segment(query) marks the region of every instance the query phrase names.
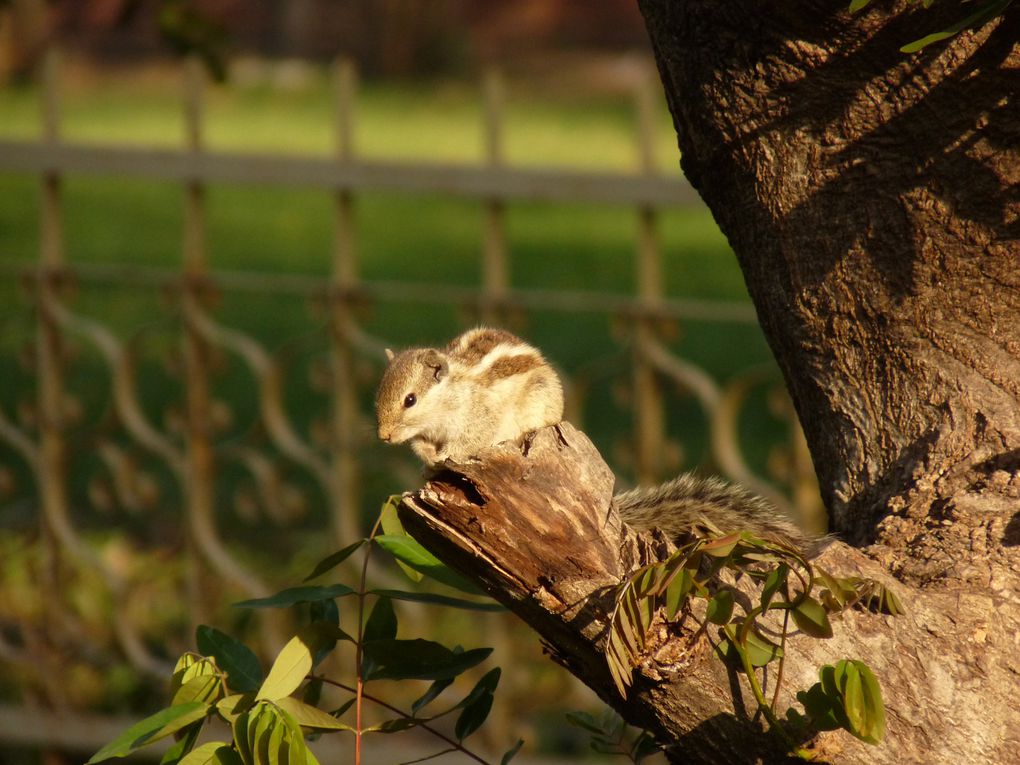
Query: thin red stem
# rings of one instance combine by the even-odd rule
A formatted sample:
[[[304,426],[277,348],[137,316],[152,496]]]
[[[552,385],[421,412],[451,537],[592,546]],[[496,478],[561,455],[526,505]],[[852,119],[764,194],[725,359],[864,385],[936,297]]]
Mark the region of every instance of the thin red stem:
[[[357,593],[358,605],[357,634],[355,664],[356,671],[355,706],[355,765],[361,765],[362,737],[362,700],[364,696],[364,679],[362,675],[363,655],[363,641],[364,629],[363,620],[366,590],[367,570],[371,552],[371,541],[377,533],[381,524],[382,516],[377,519],[369,535],[369,544],[366,545],[358,591]]]
[[[460,743],[449,737],[437,729],[425,723],[421,723],[416,726],[424,729],[452,747],[483,765],[489,765],[487,761],[466,748]],[[361,698],[372,702],[404,718],[410,718],[411,715],[381,699],[361,691]],[[337,681],[324,677],[312,675],[312,678],[356,694],[358,689]]]

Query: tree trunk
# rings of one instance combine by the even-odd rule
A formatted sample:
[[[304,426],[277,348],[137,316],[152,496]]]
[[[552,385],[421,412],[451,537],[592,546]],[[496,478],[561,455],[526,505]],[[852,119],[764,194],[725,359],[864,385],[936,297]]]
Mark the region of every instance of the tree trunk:
[[[641,0],[678,136],[684,172],[703,196],[739,258],[751,296],[800,415],[835,532],[853,543],[878,542],[893,549],[901,575],[920,582],[944,577],[986,583],[995,559],[986,552],[1020,543],[1015,515],[1020,485],[1020,116],[1016,100],[1020,78],[1020,15],[1014,14],[913,57],[898,52],[899,46],[950,23],[963,10],[949,3],[942,14],[920,10],[892,15],[884,2],[851,17],[844,1],[784,3],[766,7],[748,0],[721,4],[712,0]]]
[[[897,13],[878,3],[851,17],[844,2],[720,3],[715,0],[640,0],[679,137],[684,172],[702,194],[737,253],[761,321],[801,417],[835,533],[862,551],[835,542],[818,562],[838,576],[861,574],[894,584],[908,614],[895,618],[852,612],[839,621],[831,641],[794,637],[789,646],[780,712],[816,679],[817,666],[843,658],[866,659],[882,685],[889,724],[884,742],[872,748],[837,730],[813,742],[823,760],[835,763],[1016,763],[1020,753],[1020,396],[1020,88],[1020,14],[1011,14],[921,55],[905,56],[898,47],[955,20],[961,6],[944,4]],[[626,700],[613,688],[604,659],[608,587],[641,564],[667,553],[668,543],[633,536],[608,510],[611,478],[581,434],[566,430],[567,448],[544,432],[526,459],[508,449],[442,475],[402,506],[410,531],[526,620],[542,635],[554,657],[632,721],[655,732],[679,762],[768,762],[779,758],[756,725],[746,686],[705,648],[705,635],[655,628]]]

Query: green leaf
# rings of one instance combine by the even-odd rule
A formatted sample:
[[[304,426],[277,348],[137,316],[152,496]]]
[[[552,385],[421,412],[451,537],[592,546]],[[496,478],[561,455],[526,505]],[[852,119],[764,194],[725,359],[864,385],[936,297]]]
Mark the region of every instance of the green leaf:
[[[662,748],[653,735],[647,731],[643,731],[636,739],[630,749],[630,757],[636,763],[640,763],[643,759],[661,752]]]
[[[464,707],[455,724],[455,735],[460,742],[474,732],[482,725],[489,715],[493,702],[493,694],[489,690],[476,698]]]
[[[175,706],[194,701],[213,704],[224,695],[222,679],[219,675],[199,675],[185,682],[177,691],[172,698],[171,705]]]
[[[474,686],[467,696],[453,708],[463,708],[472,704],[479,698],[487,694],[493,695],[499,683],[501,675],[501,668],[496,667],[485,674]]]
[[[734,606],[733,592],[729,590],[724,589],[719,591],[709,600],[707,608],[706,617],[710,622],[717,624],[725,624],[730,621]]]
[[[663,566],[659,565],[649,565],[632,577],[633,588],[638,597],[645,597],[654,593],[665,576],[665,572]]]
[[[830,612],[838,612],[844,609],[849,599],[854,596],[855,590],[848,584],[849,580],[836,578],[821,568],[817,568],[817,577],[828,589],[822,591],[821,596]]]
[[[240,756],[244,765],[253,765],[253,754],[248,743],[248,727],[251,720],[252,709],[248,708],[234,718],[231,724],[234,742]]]
[[[454,677],[449,677],[434,681],[429,687],[424,694],[412,703],[412,716],[417,716],[422,709],[434,700],[448,687],[454,682]]]
[[[159,765],[179,765],[180,760],[188,754],[195,742],[197,735],[193,735],[201,732],[201,726],[194,724],[186,734],[179,736],[174,744],[168,748],[160,759]]]
[[[850,4],[848,9],[850,13],[855,13],[859,11],[865,7],[870,4],[871,0],[853,0]]]
[[[396,614],[393,608],[392,602],[389,597],[381,596],[377,600],[369,615],[364,628],[363,641],[369,641],[385,639],[392,639],[396,637],[398,626]]]
[[[339,609],[335,600],[318,600],[309,603],[309,617],[312,622],[323,621],[339,627],[340,617]]]
[[[741,540],[741,536],[739,532],[735,532],[718,538],[712,539],[708,541],[700,547],[700,550],[709,555],[719,558],[727,557]]]
[[[315,566],[313,570],[303,581],[307,582],[331,570],[342,563],[369,540],[363,539],[349,545],[338,551],[333,553],[322,560]]]
[[[820,731],[835,730],[844,726],[843,717],[839,708],[839,701],[826,693],[821,682],[813,684],[807,691],[801,691],[796,694],[797,699],[804,707],[806,713],[814,727]]]
[[[304,637],[299,635],[291,639],[280,652],[256,695],[256,700],[276,700],[288,696],[297,689],[313,666],[312,652]]]
[[[302,586],[286,589],[268,597],[246,600],[232,604],[238,608],[282,608],[292,606],[299,603],[313,602],[347,596],[355,593],[354,589],[342,584],[336,584],[328,586]]]
[[[857,736],[864,724],[865,713],[861,679],[856,666],[851,662],[845,662],[845,681],[843,688],[844,709],[850,724],[850,731]]]
[[[517,743],[501,757],[500,765],[507,765],[520,750],[524,743],[524,739],[518,739]]]
[[[384,533],[388,535],[407,536],[407,533],[403,527],[399,517],[397,509],[404,495],[394,494],[389,496],[380,509],[380,524]]]
[[[386,639],[363,643],[363,653],[376,665],[370,679],[418,679],[435,680],[453,677],[485,660],[492,652],[492,648],[479,648],[457,653],[435,642],[422,639],[404,640]]]
[[[833,630],[828,618],[827,612],[821,603],[810,597],[804,597],[792,610],[792,618],[797,627],[806,634],[816,638],[826,639],[833,637]]]
[[[204,721],[197,721],[179,731],[175,735],[176,742],[166,750],[160,760],[160,765],[178,765],[185,756],[192,751],[202,732]]]
[[[790,570],[788,564],[782,563],[770,572],[767,577],[761,593],[760,602],[761,608],[763,612],[767,610],[773,598],[778,591],[786,582]]]
[[[906,612],[900,601],[894,592],[878,581],[873,579],[867,579],[853,578],[854,594],[859,599],[858,603],[861,607],[876,613],[883,613],[893,616],[901,615]]]
[[[606,648],[606,660],[612,678],[621,697],[626,698],[628,688],[632,681],[632,672],[630,658],[619,634],[616,630],[611,630]]]
[[[241,765],[242,761],[240,757],[230,744],[222,742],[209,742],[196,748],[180,761],[178,765]]]
[[[263,679],[263,673],[258,658],[246,645],[229,635],[211,626],[199,625],[196,631],[196,643],[200,652],[215,659],[217,666],[227,673],[229,686],[232,691],[242,693],[257,690]]]
[[[277,713],[271,704],[263,703],[253,708],[248,728],[248,745],[251,751],[255,765],[270,765],[270,744],[273,730],[280,721]]]
[[[481,594],[478,588],[448,568],[415,540],[408,536],[386,535],[378,535],[373,540],[400,562],[404,563],[413,569],[441,583],[461,591],[474,595]]]
[[[879,684],[869,667],[861,661],[846,661],[846,681],[843,693],[846,716],[849,722],[849,732],[867,743],[876,744],[883,738],[885,730],[885,718],[884,705]]]
[[[169,707],[158,712],[133,725],[111,742],[99,750],[85,764],[90,765],[116,757],[123,757],[141,748],[176,732],[204,718],[210,709],[208,704],[196,701]]]
[[[643,637],[644,633],[636,623],[634,615],[636,609],[632,606],[627,608],[628,602],[634,598],[633,591],[627,591],[623,595],[611,628],[610,636],[617,638],[622,655],[629,657],[637,656],[644,644]]]
[[[254,694],[251,692],[243,694],[234,694],[219,700],[215,705],[216,711],[226,722],[231,723],[241,714],[249,709],[254,702]]]
[[[341,722],[333,716],[318,708],[307,704],[293,697],[288,696],[280,699],[275,702],[277,706],[292,716],[298,725],[315,730],[341,730],[350,731],[354,729]]]
[[[171,679],[171,698],[176,699],[183,686],[187,683],[198,678],[205,677],[220,678],[222,674],[214,659],[191,652],[187,652],[181,656],[175,666]],[[188,697],[183,697],[178,701],[206,700],[194,698],[195,691],[194,685]],[[171,705],[178,703],[174,700]]]
[[[670,583],[666,591],[666,606],[668,618],[673,619],[686,602],[694,583],[693,575],[691,571],[683,568],[679,573]]]
[[[575,726],[597,735],[604,735],[604,730],[599,721],[594,718],[591,714],[581,711],[567,711],[566,718],[569,723]]]
[[[467,610],[490,612],[501,612],[506,610],[502,605],[492,602],[467,600],[439,594],[419,592],[415,592],[387,589],[371,589],[369,593],[394,599],[411,602],[418,602]]]
[[[914,53],[919,51],[931,44],[954,36],[965,29],[978,27],[1000,15],[1011,5],[1012,0],[993,0],[983,4],[972,14],[942,31],[927,35],[900,48],[902,53]]]
[[[346,701],[342,704],[336,709],[331,712],[330,711],[330,715],[336,718],[340,718],[356,701],[356,697],[352,697]]]
[[[289,763],[289,741],[287,740],[287,729],[282,720],[277,720],[271,727],[266,746],[268,761],[267,765],[281,765],[281,758],[284,763]]]
[[[746,651],[752,666],[761,667],[776,659],[780,658],[783,654],[782,648],[760,634],[756,630],[752,629],[747,635],[746,645],[738,647]]]
[[[387,720],[379,724],[363,729],[363,733],[377,732],[386,734],[395,733],[413,728],[423,724],[427,721],[410,717],[399,717]]]
[[[405,537],[409,536],[401,524],[397,511],[397,507],[402,499],[401,495],[391,495],[383,505],[380,514],[380,522],[384,535],[399,537]],[[400,560],[395,561],[409,579],[417,583],[422,581],[423,575]]]

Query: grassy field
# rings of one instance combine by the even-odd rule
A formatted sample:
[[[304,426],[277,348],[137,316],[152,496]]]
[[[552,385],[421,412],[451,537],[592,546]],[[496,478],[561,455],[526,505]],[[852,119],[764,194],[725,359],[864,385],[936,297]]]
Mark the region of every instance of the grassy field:
[[[611,206],[529,203],[510,206],[507,219],[512,285],[524,289],[559,289],[628,294],[634,289],[635,212]],[[368,192],[357,198],[356,225],[360,268],[363,279],[471,286],[478,282],[484,212],[474,200]],[[332,241],[330,197],[319,192],[261,187],[215,186],[207,194],[208,257],[211,269],[318,275],[328,274]],[[184,195],[172,184],[110,178],[70,177],[64,187],[66,260],[71,264],[100,263],[178,267]],[[636,165],[634,108],[630,94],[556,92],[509,82],[505,134],[508,163],[631,171]],[[473,163],[482,157],[481,98],[473,84],[419,82],[399,84],[364,83],[359,92],[356,125],[356,150],[367,157]],[[279,89],[266,84],[210,86],[206,96],[208,146],[233,150],[328,154],[331,150],[332,89],[326,69],[308,74],[299,88]],[[141,75],[72,71],[64,78],[61,133],[68,141],[177,145],[182,132],[179,87],[175,73],[162,70]],[[706,209],[664,210],[659,222],[665,295],[747,302],[746,290],[732,254]],[[719,380],[770,358],[758,328],[754,325],[689,323],[679,328],[673,347]],[[613,356],[612,326],[606,317],[549,310],[533,316],[526,331],[566,370],[571,371]],[[306,305],[270,295],[227,294],[217,308],[217,318],[276,347],[298,342],[319,326]],[[38,248],[38,180],[29,177],[0,173],[0,261],[32,261]],[[385,305],[365,316],[366,327],[393,344],[436,343],[462,327],[463,317],[448,309]],[[156,295],[143,296],[133,289],[82,287],[75,296],[75,309],[108,323],[122,334],[170,320],[152,309]],[[39,133],[39,92],[32,88],[0,90],[0,137],[28,138]],[[682,398],[672,410],[684,435],[688,464],[697,464],[704,455],[703,419]],[[663,103],[656,118],[656,160],[661,172],[678,173],[675,140]],[[608,398],[594,410],[590,427],[607,441],[627,424]],[[11,283],[0,286],[4,316],[23,315],[24,300]],[[768,439],[751,438],[751,456],[760,465],[775,428],[756,421],[754,429],[767,428]]]

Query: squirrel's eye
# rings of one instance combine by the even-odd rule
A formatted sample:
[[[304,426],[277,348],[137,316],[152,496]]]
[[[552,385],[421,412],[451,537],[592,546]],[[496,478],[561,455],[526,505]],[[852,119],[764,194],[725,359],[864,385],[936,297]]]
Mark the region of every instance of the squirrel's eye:
[[[403,404],[405,408],[409,408],[415,405],[417,400],[415,393],[408,393],[404,400]]]

